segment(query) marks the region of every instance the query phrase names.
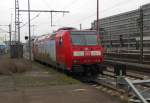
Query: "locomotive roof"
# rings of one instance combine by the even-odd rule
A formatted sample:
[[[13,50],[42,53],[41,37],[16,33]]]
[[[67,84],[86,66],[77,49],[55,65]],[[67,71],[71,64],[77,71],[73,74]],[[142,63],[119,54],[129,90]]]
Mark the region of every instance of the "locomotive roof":
[[[65,30],[78,30],[76,28],[72,27],[64,27],[59,29],[56,31]]]
[[[58,32],[65,31],[63,32],[68,31],[75,32],[79,32],[80,33],[81,31],[83,35],[84,33],[83,32],[86,32],[87,35],[87,32],[91,31],[96,32],[96,30],[91,30],[85,29],[87,30],[83,30],[71,29],[73,28],[68,29],[64,28],[66,29],[58,29],[60,30],[52,33],[53,34],[49,34],[38,36],[35,40],[35,41],[39,40],[38,41],[45,39],[51,38],[52,37],[53,38]]]
[[[72,29],[70,30],[61,30],[54,32],[56,33],[62,31],[66,31],[79,32],[84,32],[91,31],[95,31],[96,33],[96,30],[88,30],[90,29],[82,30]]]

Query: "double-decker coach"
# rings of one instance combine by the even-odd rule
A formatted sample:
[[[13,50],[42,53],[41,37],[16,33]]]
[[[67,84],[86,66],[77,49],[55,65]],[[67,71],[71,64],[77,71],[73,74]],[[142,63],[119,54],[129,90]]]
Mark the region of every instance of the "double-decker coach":
[[[71,28],[63,28],[61,29],[60,29],[56,32],[50,35],[46,35],[38,37],[34,40],[33,47],[33,53],[34,59],[40,61],[57,67],[69,72],[84,73],[88,73],[95,74],[99,72],[99,67],[101,63],[102,63],[104,59],[103,54],[103,50],[102,46],[98,43],[98,33],[94,30],[78,30]]]

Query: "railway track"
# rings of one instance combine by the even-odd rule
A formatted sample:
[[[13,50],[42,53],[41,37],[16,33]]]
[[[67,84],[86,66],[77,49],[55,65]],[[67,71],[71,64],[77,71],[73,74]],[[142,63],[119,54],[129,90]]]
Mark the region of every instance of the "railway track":
[[[109,94],[118,96],[122,99],[126,101],[128,101],[135,96],[133,92],[130,92],[130,94],[127,90],[128,88],[129,90],[129,88],[122,86],[122,88],[119,88],[121,87],[117,85],[116,80],[117,77],[114,75],[114,71],[111,69],[106,69],[108,70],[104,71],[103,75],[101,75],[96,78],[91,80],[93,86],[96,88],[109,93]],[[128,72],[127,73],[126,77],[131,80],[144,80],[145,78],[149,79],[150,78],[149,76],[145,76],[144,74],[139,72],[138,74],[130,71]],[[144,84],[136,86],[142,90],[146,90],[150,89],[150,85],[147,84]]]
[[[118,96],[125,101],[129,101],[134,95],[134,93],[133,92],[129,93],[129,92],[125,90],[129,88],[124,88],[124,86],[121,88],[120,89],[116,82],[116,78],[117,78],[114,74],[114,70],[111,68],[109,68],[107,69],[103,72],[103,75],[101,75],[101,74],[96,77],[90,77],[90,80],[89,77],[87,77],[81,78],[78,76],[72,76],[72,77],[81,81],[85,83],[93,86],[97,89],[99,89],[105,92],[107,92],[112,95],[114,96]],[[126,77],[130,79],[131,80],[142,80],[146,78],[150,78],[147,73],[147,76],[146,76],[142,73],[144,72],[133,73],[136,71],[128,71]],[[139,86],[140,88],[141,89],[150,89],[150,85],[143,85]],[[88,78],[88,80],[86,79]]]

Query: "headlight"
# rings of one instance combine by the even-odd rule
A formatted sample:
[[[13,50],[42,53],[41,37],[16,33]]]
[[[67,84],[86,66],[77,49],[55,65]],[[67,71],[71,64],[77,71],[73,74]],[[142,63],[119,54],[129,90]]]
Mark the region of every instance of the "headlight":
[[[84,56],[84,51],[75,51],[77,52],[73,52],[73,56]]]
[[[101,51],[91,51],[91,55],[94,56],[101,56]]]

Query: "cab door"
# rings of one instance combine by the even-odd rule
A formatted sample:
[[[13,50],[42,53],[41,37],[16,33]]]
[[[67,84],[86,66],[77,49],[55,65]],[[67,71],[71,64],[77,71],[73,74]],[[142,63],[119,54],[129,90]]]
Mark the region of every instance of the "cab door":
[[[57,63],[60,65],[64,65],[65,63],[65,54],[64,41],[63,37],[60,33],[56,38],[56,52],[57,54],[56,59],[57,57]]]

